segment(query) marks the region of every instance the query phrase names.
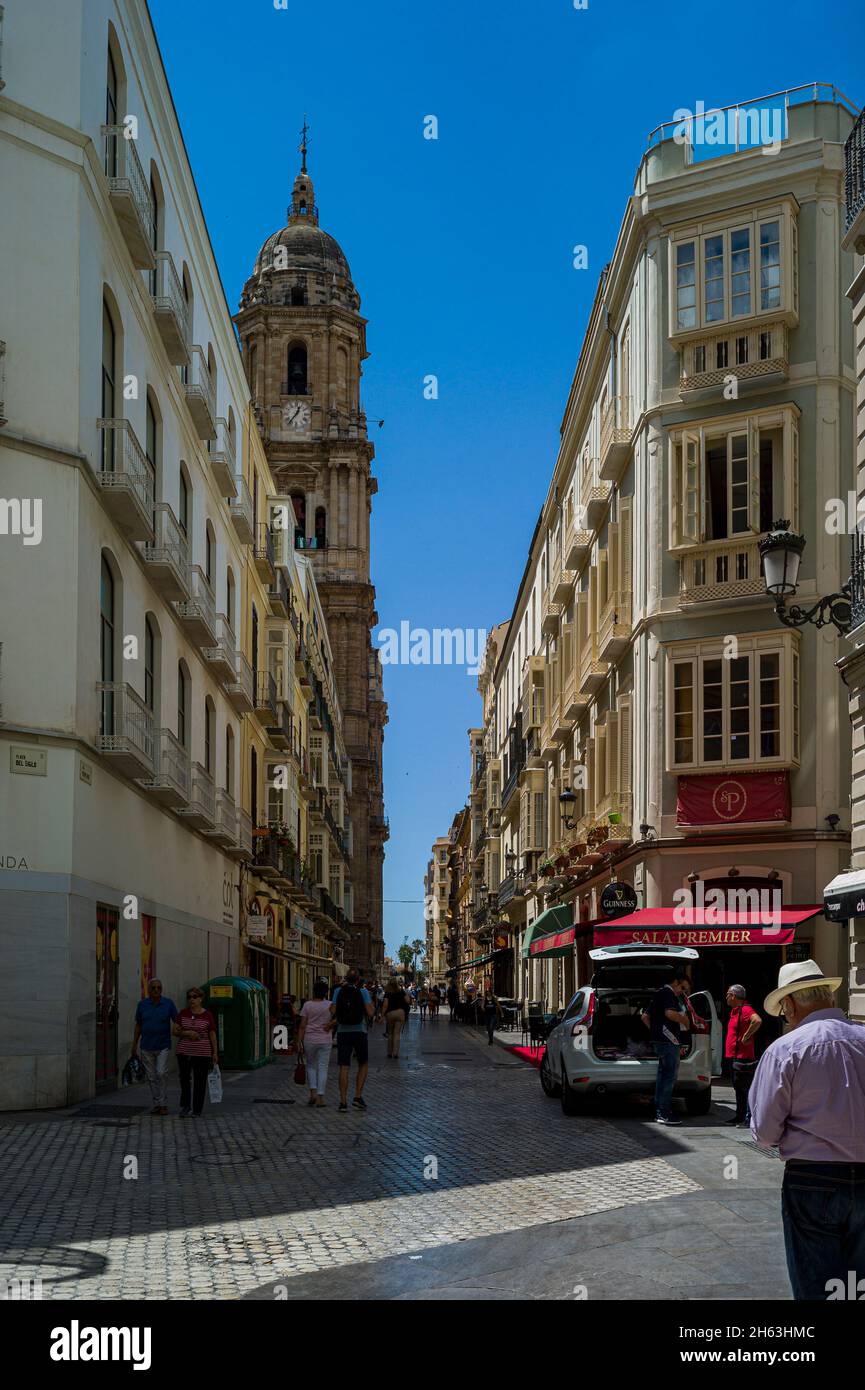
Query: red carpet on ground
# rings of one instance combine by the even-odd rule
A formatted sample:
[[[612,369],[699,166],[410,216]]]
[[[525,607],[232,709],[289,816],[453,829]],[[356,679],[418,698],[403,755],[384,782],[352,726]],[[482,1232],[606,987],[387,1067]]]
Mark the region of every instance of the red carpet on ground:
[[[536,1067],[540,1067],[540,1063],[545,1049],[541,1046],[530,1047],[520,1046],[513,1046],[507,1045],[507,1050],[527,1061]]]

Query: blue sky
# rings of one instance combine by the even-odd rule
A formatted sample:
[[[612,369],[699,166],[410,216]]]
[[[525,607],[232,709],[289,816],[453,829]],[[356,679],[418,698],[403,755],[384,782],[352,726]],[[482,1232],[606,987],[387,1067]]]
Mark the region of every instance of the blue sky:
[[[440,0],[435,6],[396,0],[290,0],[282,11],[269,0],[210,0],[206,5],[150,0],[150,7],[230,306],[234,309],[260,245],[283,221],[299,159],[296,152],[304,111],[311,125],[309,162],[322,224],[344,247],[369,325],[363,398],[377,451],[372,563],[381,627],[486,629],[508,616],[556,453],[560,420],[599,273],[609,258],[648,133],[680,107],[727,105],[815,80],[834,83],[856,104],[865,99],[860,63],[861,2],[787,3],[781,17],[735,0],[702,17],[682,5],[593,0],[581,11],[569,0]],[[391,829],[385,866],[385,935],[389,950],[423,932],[422,879],[432,839],[445,831],[468,794],[468,728],[481,722],[475,678],[450,666],[386,667],[385,798]],[[573,269],[574,245],[588,247],[588,270]],[[438,400],[424,399],[424,377],[438,376]],[[423,139],[424,117],[438,119],[438,140]]]

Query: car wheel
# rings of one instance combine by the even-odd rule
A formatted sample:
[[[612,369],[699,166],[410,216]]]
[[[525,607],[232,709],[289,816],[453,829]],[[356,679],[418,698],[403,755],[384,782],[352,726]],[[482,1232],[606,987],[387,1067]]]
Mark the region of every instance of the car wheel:
[[[711,1085],[703,1090],[695,1092],[686,1093],[684,1098],[687,1114],[692,1115],[704,1115],[710,1113],[712,1102],[712,1096]]]
[[[555,1081],[549,1059],[547,1051],[545,1050],[540,1067],[540,1079],[542,1088],[545,1095],[549,1098],[554,1098],[560,1095],[561,1091],[561,1085]]]
[[[572,1116],[579,1114],[581,1110],[581,1098],[569,1084],[565,1068],[563,1066],[560,1092],[562,1109],[565,1115]]]

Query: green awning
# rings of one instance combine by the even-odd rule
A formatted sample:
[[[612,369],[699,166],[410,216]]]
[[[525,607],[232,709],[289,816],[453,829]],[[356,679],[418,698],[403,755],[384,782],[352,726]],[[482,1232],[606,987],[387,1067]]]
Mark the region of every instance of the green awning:
[[[524,936],[521,952],[521,957],[526,958],[530,956],[530,949],[532,942],[540,936],[550,932],[557,932],[565,930],[573,925],[572,907],[568,905],[559,905],[545,910],[532,924]]]

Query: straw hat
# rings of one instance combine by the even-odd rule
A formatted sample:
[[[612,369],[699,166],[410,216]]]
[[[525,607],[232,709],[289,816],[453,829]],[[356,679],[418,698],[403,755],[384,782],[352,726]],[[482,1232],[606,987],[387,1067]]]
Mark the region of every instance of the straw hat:
[[[806,961],[784,964],[779,971],[778,988],[768,994],[764,1001],[764,1008],[769,1015],[780,1016],[780,1001],[792,993],[822,986],[834,992],[842,985],[842,977],[826,977],[813,958]]]

